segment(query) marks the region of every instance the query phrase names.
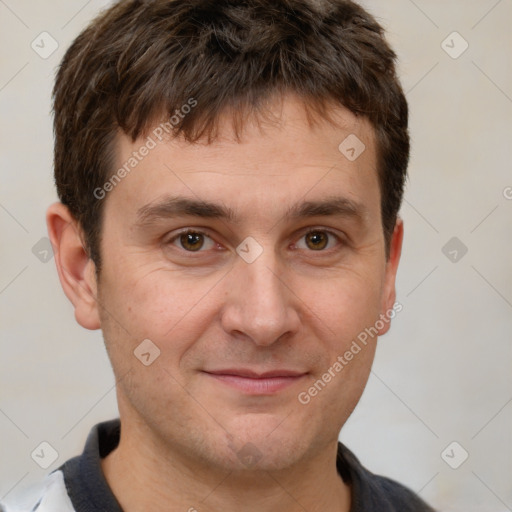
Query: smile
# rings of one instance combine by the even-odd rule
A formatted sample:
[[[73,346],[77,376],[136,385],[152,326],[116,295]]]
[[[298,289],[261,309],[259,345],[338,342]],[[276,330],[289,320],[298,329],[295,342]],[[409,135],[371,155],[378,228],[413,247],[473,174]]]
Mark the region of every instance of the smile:
[[[221,370],[212,372],[203,372],[208,376],[223,384],[236,389],[246,394],[259,395],[272,395],[302,380],[308,374],[286,370],[278,370],[261,374],[248,370]]]

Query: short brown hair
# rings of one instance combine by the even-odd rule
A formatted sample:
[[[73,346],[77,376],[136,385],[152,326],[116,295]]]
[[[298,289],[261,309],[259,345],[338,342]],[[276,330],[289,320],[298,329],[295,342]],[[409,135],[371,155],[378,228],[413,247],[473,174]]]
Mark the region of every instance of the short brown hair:
[[[119,128],[134,140],[146,135],[157,122],[171,115],[193,97],[198,106],[172,126],[174,136],[181,134],[191,143],[206,135],[209,143],[214,140],[219,116],[230,110],[237,134],[247,115],[262,112],[264,101],[277,94],[293,92],[303,99],[306,110],[312,109],[318,115],[328,119],[328,106],[333,102],[369,119],[376,134],[382,220],[388,258],[390,242],[401,203],[409,158],[408,106],[395,70],[396,55],[384,39],[383,29],[370,14],[350,0],[126,0],[118,2],[100,14],[73,42],[60,63],[53,91],[55,150],[54,155],[55,179],[59,197],[83,229],[85,246],[99,273],[103,201],[97,199],[92,192],[104,184],[114,172],[114,149]]]

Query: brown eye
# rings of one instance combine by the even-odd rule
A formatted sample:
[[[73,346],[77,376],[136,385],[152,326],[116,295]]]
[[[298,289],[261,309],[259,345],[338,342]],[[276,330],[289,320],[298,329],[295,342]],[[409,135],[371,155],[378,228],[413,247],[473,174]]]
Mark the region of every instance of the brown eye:
[[[180,235],[180,242],[183,248],[187,250],[193,251],[197,251],[201,249],[204,244],[204,238],[202,234],[190,232],[191,233],[185,233]]]
[[[311,249],[316,250],[322,250],[327,246],[328,242],[328,237],[325,232],[317,231],[313,231],[305,235],[306,241],[307,246]]]
[[[315,230],[311,230],[302,236],[296,247],[300,249],[306,249],[310,251],[323,252],[328,252],[324,249],[331,249],[337,245],[343,245],[340,237],[330,231],[318,229]]]
[[[187,230],[179,233],[167,242],[167,243],[175,246],[187,252],[203,252],[214,247],[215,243],[210,237],[201,231]]]

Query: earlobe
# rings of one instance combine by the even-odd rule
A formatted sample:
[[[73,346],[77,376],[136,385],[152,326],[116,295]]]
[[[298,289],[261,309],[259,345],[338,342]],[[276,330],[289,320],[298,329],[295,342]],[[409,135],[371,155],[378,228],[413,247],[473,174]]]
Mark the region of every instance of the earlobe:
[[[78,323],[85,328],[93,330],[100,328],[100,324],[97,298],[97,286],[94,262],[89,258],[82,241],[81,230],[77,222],[70,213],[68,208],[61,203],[55,203],[47,209],[46,219],[49,236],[53,247],[57,271],[64,292],[75,308],[75,317]]]
[[[386,264],[384,287],[382,298],[381,310],[381,314],[386,315],[388,311],[392,311],[396,300],[396,291],[395,284],[397,271],[401,255],[404,230],[403,225],[403,221],[399,216],[397,219],[392,237],[390,243],[390,253],[389,258]],[[380,336],[384,334],[389,330],[391,323],[390,319],[387,319],[383,328],[379,330],[378,335]]]

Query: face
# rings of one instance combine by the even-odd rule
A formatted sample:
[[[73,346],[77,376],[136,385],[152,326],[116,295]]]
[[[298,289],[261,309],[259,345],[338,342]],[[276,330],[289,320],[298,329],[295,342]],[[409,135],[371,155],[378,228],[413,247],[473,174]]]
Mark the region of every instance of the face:
[[[336,442],[340,429],[357,403],[366,384],[374,354],[376,337],[354,349],[353,341],[393,307],[395,274],[400,248],[386,261],[373,130],[368,122],[340,109],[336,110],[337,126],[323,122],[310,128],[300,103],[289,96],[282,105],[279,123],[245,126],[241,142],[234,141],[228,117],[221,124],[220,137],[213,143],[190,144],[178,139],[159,142],[105,198],[101,251],[104,263],[98,285],[101,325],[118,384],[118,401],[124,423],[142,426],[153,445],[221,469],[240,469],[250,463],[268,471],[288,467]],[[337,149],[342,140],[354,133],[367,147],[353,162]],[[116,162],[120,168],[147,140],[132,142],[120,136]]]

